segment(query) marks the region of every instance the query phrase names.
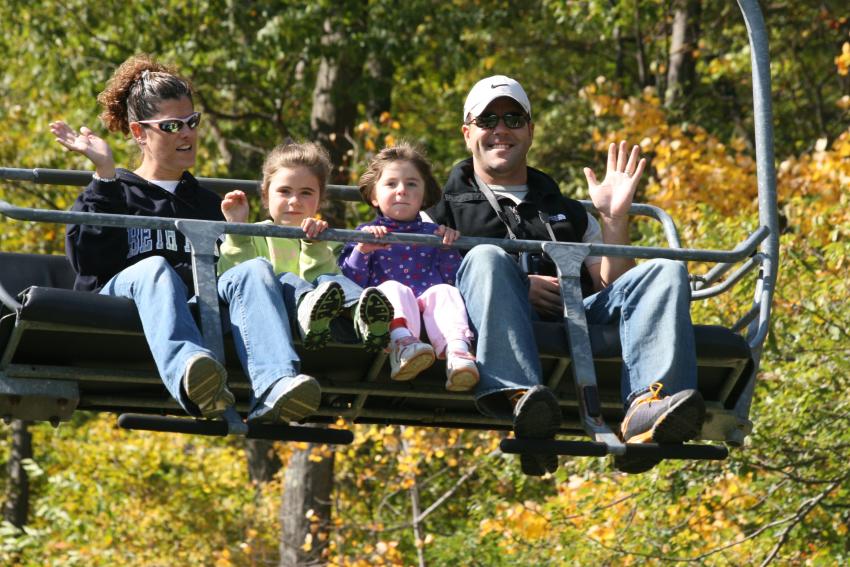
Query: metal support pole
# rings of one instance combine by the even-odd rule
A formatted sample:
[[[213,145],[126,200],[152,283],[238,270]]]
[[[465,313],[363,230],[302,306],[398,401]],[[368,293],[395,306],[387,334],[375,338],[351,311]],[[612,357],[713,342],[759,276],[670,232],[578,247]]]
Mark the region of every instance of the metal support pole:
[[[206,347],[210,349],[221,363],[225,365],[225,356],[217,287],[215,260],[216,243],[222,233],[220,224],[209,223],[204,221],[179,219],[174,224],[192,245],[192,265],[195,288],[200,312],[202,333]],[[227,423],[228,432],[232,434],[247,435],[248,428],[234,408],[230,407],[223,416]]]
[[[590,245],[564,246],[554,242],[545,242],[542,249],[556,264],[559,278],[561,295],[564,305],[564,322],[567,333],[581,421],[584,428],[592,439],[605,445],[609,453],[622,456],[627,448],[603,420],[598,386],[596,377],[588,328],[581,292],[580,276],[582,264],[590,252]]]

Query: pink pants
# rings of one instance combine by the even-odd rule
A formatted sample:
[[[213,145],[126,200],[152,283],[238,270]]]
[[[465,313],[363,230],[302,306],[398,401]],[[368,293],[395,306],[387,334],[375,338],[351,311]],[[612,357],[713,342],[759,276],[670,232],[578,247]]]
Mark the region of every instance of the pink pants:
[[[387,281],[377,286],[384,294],[393,306],[396,318],[403,317],[406,321],[406,326],[415,337],[420,337],[420,316],[425,326],[430,342],[438,356],[443,357],[448,341],[461,340],[471,344],[473,334],[469,328],[465,305],[457,288],[447,284],[438,284],[426,290],[417,299],[410,287],[395,281]]]

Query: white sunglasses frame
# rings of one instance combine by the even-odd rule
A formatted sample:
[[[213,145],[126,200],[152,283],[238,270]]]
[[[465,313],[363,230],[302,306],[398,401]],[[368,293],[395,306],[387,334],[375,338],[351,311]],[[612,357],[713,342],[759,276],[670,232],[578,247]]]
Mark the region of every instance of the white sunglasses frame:
[[[180,129],[174,132],[172,132],[165,130],[160,126],[157,127],[162,131],[169,134],[177,134],[182,130],[184,126],[194,131],[199,126],[202,115],[202,112],[197,111],[184,118],[175,118],[177,117],[149,120],[141,120],[135,121],[141,124],[156,124],[158,125],[165,122],[177,121],[181,123]],[[198,121],[193,128],[189,125],[189,121],[197,116]]]

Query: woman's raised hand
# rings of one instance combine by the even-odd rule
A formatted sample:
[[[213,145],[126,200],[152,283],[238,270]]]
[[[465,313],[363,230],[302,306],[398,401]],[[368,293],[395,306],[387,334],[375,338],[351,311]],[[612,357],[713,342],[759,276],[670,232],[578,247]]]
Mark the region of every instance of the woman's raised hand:
[[[63,121],[54,121],[48,126],[59,144],[67,149],[84,155],[94,164],[98,175],[103,178],[113,178],[115,174],[115,166],[113,156],[110,148],[106,141],[96,135],[88,128],[84,126],[80,128],[80,133],[76,132]]]
[[[221,203],[221,211],[227,222],[238,222],[242,223],[247,222],[249,215],[249,204],[246,194],[240,190],[236,190],[226,193]]]

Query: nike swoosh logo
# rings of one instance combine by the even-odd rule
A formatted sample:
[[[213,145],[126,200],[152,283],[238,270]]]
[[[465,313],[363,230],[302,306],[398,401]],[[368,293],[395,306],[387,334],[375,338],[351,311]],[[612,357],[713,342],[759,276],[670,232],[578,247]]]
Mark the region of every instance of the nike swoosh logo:
[[[508,84],[491,84],[491,89],[493,89],[504,86],[508,86]]]

